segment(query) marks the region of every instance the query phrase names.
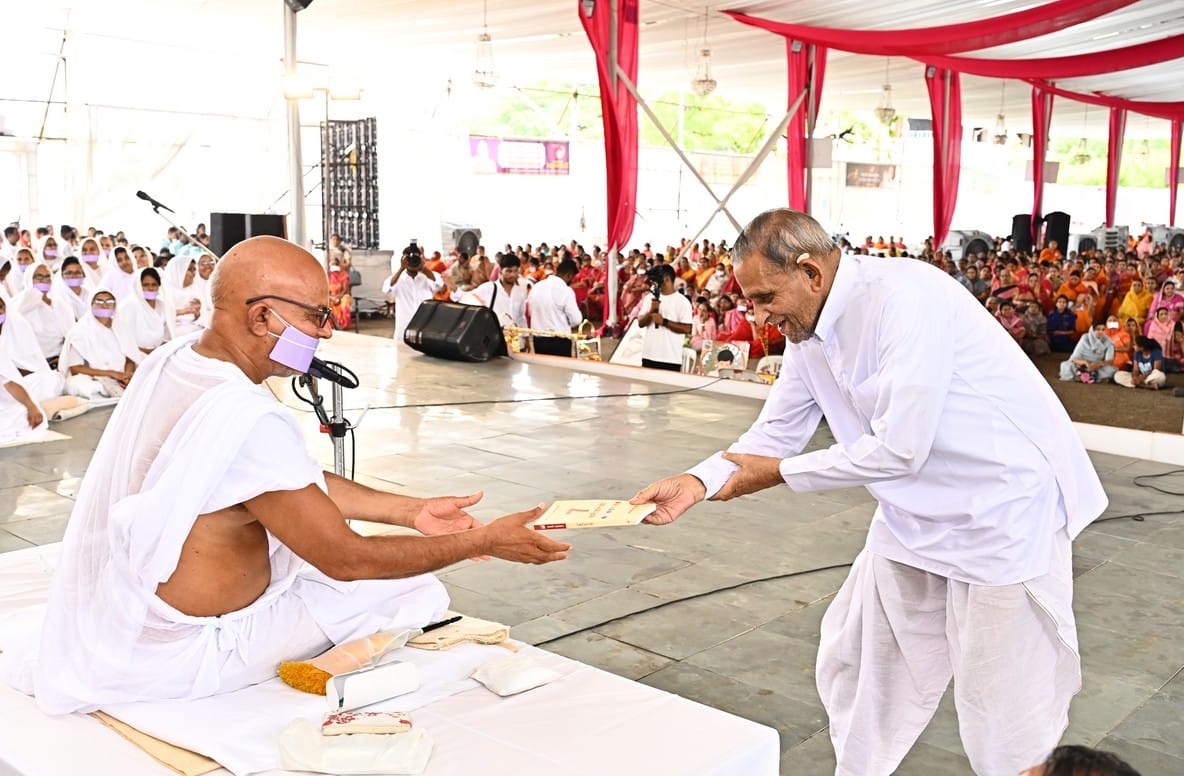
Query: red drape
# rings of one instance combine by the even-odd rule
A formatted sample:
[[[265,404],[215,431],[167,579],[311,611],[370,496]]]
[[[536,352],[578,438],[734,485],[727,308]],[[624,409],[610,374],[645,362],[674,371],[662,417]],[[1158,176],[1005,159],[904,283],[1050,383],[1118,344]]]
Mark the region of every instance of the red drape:
[[[921,56],[948,54],[982,49],[1037,37],[1076,25],[1133,4],[1136,0],[1054,0],[1034,8],[993,18],[959,24],[900,30],[849,30],[783,23],[762,19],[731,11],[723,11],[735,20],[791,38],[849,52],[878,55]]]
[[[1095,75],[1147,66],[1181,58],[1184,54],[1184,34],[1120,48],[1085,54],[1056,57],[1021,59],[984,59],[968,57],[934,56],[921,56],[915,57],[926,64],[956,70],[961,73],[989,77],[1014,78],[1028,78],[1036,75],[1045,79],[1069,78]]]
[[[1114,225],[1117,192],[1126,119],[1126,111],[1120,108],[1111,108],[1109,118],[1109,129],[1106,192],[1105,224],[1108,228]]]
[[[1053,94],[1034,86],[1032,90],[1033,147],[1033,185],[1034,185],[1031,227],[1033,245],[1037,245],[1042,215],[1042,202],[1044,186],[1044,169],[1053,104]]]
[[[1169,226],[1175,226],[1176,217],[1177,193],[1181,155],[1182,125],[1181,120],[1174,120],[1171,125],[1170,165],[1169,184]]]
[[[787,40],[788,82],[787,109],[791,108],[804,88],[810,86],[813,105],[813,116],[817,116],[820,102],[826,62],[826,49],[794,40]],[[789,121],[786,132],[787,144],[787,164],[789,199],[789,208],[808,213],[810,204],[807,200],[805,181],[807,158],[807,134],[812,135],[814,126],[808,126],[809,108],[807,101],[803,100],[793,118]]]
[[[947,236],[957,198],[960,168],[960,149],[962,140],[960,82],[958,73],[940,68],[930,67],[926,69],[926,80],[929,96],[933,126],[934,158],[933,208],[934,226],[934,246],[940,246]]]
[[[1084,93],[1067,90],[1038,78],[1025,79],[1029,84],[1039,87],[1056,95],[1076,101],[1112,108],[1120,108],[1130,112],[1161,118],[1171,121],[1184,119],[1184,101],[1167,102],[1131,100],[1097,93]]]
[[[614,63],[610,62],[611,20],[611,3],[617,4],[617,67],[636,85],[638,68],[638,0],[596,0],[591,17],[584,13],[582,1],[575,3],[580,20],[595,52],[600,90],[605,139],[608,239],[611,246],[623,249],[632,234],[636,208],[638,150],[638,122],[636,101],[621,81],[613,78]]]

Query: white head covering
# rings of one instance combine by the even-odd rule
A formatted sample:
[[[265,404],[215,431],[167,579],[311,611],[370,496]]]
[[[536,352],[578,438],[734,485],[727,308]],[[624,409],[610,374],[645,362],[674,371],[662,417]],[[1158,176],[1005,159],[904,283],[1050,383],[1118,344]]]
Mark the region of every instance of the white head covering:
[[[16,264],[16,259],[0,258],[0,272],[7,266],[9,269],[8,275],[0,283],[0,296],[6,300],[13,299],[22,288],[22,284]]]
[[[38,263],[38,255],[33,249],[19,246],[15,249],[12,264],[12,269],[7,280],[12,281],[13,292],[10,296],[15,297],[27,288],[31,287],[31,277],[33,269]],[[24,265],[25,269],[22,271],[19,259],[21,254],[26,252],[34,259],[32,264]]]
[[[102,278],[110,268],[107,262],[100,251],[98,241],[94,238],[83,238],[79,246],[77,256],[83,268],[87,280],[90,281],[90,285],[97,288],[101,283]],[[97,251],[99,251],[97,264],[93,266],[87,261],[83,254],[84,249],[86,249],[88,243],[92,243]]]
[[[53,287],[52,292],[58,300],[66,302],[74,321],[81,319],[89,314],[89,300],[95,288],[86,277],[84,268],[83,285],[79,288],[80,293],[76,294],[74,289],[68,286],[65,279],[61,274],[62,264],[54,271]]]
[[[145,357],[127,334],[114,324],[109,328],[100,323],[91,312],[77,321],[67,335],[59,362],[59,369],[65,376],[69,376],[69,353],[74,350],[91,368],[118,371],[123,370],[127,358],[137,363]],[[89,295],[88,309],[98,294],[111,291],[100,287]]]
[[[152,350],[173,338],[173,326],[175,322],[175,310],[169,297],[162,285],[154,306],[145,298],[142,285],[142,279],[145,273],[153,273],[159,277],[160,271],[152,268],[143,268],[134,273],[134,281],[132,291],[119,302],[116,318],[116,326],[141,349]]]
[[[12,308],[10,303],[5,322],[0,325],[0,352],[12,361],[18,368],[27,372],[49,372],[49,367],[33,329],[27,320]]]
[[[103,277],[100,285],[107,288],[115,295],[117,301],[122,302],[132,291],[139,278],[133,264],[132,272],[125,272],[119,267],[113,253],[110,263],[110,267]],[[130,251],[127,258],[131,259]]]
[[[195,300],[204,305],[203,296],[195,281],[186,286],[184,284],[189,265],[197,262],[194,257],[179,255],[171,259],[165,269],[165,281],[161,291],[167,291],[175,309],[187,307]],[[174,336],[192,332],[198,328],[196,321],[200,316],[187,313],[175,317],[174,324]]]

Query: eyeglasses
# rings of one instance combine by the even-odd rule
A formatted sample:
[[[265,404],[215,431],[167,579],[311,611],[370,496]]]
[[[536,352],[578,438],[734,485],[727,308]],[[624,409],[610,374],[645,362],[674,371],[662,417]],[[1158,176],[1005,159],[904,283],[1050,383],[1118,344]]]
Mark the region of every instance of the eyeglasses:
[[[315,320],[315,324],[318,329],[323,328],[332,320],[332,311],[329,307],[321,306],[316,306],[293,300],[281,296],[271,295],[262,295],[246,299],[245,304],[249,306],[263,300],[272,299],[289,303],[308,311],[314,313],[318,316]]]
[[[115,307],[117,304],[115,300],[94,300],[92,303],[92,307]]]

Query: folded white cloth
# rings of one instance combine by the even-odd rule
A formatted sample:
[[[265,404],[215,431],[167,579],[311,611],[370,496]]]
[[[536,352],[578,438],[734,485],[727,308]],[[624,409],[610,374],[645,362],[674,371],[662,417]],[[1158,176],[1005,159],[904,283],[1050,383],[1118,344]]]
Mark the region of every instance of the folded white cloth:
[[[483,663],[474,670],[472,676],[496,694],[503,697],[517,694],[549,683],[562,677],[560,672],[544,664],[536,657],[526,654],[509,654]]]
[[[359,734],[339,736],[323,736],[317,726],[305,719],[296,719],[284,728],[280,736],[280,765],[283,769],[336,774],[383,774],[412,775],[422,773],[426,768],[434,743],[426,733],[417,730],[398,735],[382,734]]]

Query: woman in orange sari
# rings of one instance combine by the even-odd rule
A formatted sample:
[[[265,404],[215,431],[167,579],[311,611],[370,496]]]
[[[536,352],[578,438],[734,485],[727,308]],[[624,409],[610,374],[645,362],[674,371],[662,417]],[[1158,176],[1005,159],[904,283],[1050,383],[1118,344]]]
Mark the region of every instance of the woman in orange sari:
[[[352,298],[350,294],[351,289],[348,270],[335,260],[330,266],[328,277],[330,297],[330,307],[332,311],[335,328],[339,330],[347,330],[352,322]]]

